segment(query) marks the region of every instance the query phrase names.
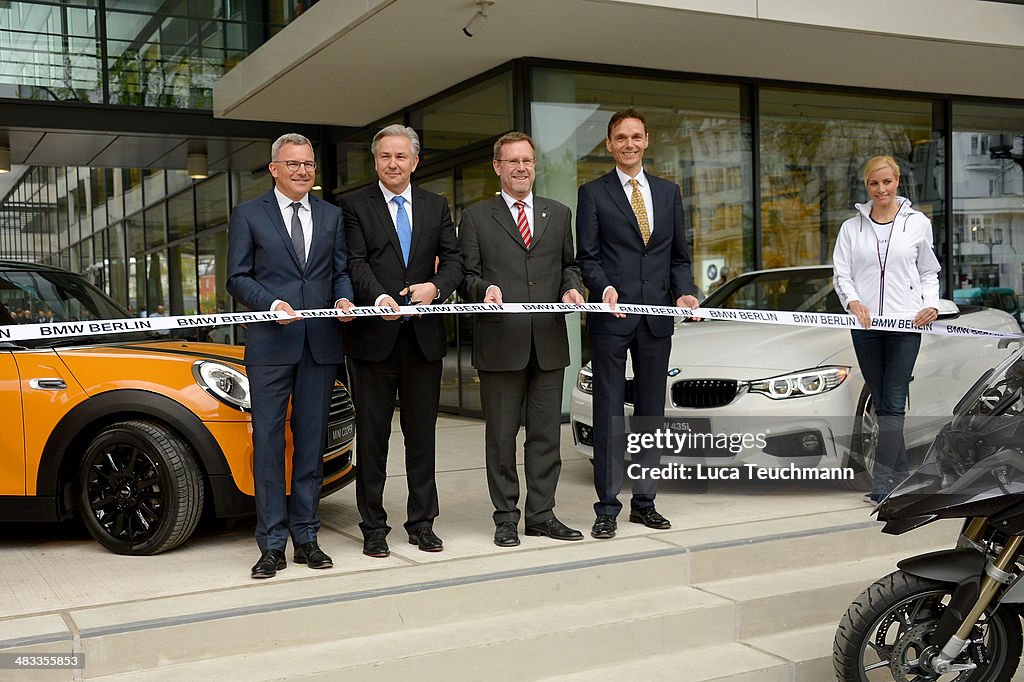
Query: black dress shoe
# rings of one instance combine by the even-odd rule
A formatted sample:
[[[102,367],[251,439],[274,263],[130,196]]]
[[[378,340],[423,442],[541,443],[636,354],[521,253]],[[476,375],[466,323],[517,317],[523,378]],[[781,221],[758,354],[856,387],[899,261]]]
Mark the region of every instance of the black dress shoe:
[[[617,528],[617,522],[615,518],[607,515],[598,515],[592,528],[591,533],[592,537],[600,539],[606,539],[615,537]]]
[[[384,558],[390,556],[390,551],[386,539],[387,531],[382,529],[376,529],[368,532],[364,537],[363,550],[363,554],[375,558]]]
[[[570,528],[554,517],[536,524],[527,524],[525,531],[526,535],[531,536],[546,536],[558,540],[574,541],[583,539],[583,534],[578,530]]]
[[[443,550],[443,542],[428,526],[413,530],[409,534],[409,543],[417,546],[421,551],[430,552],[439,552]]]
[[[333,562],[330,556],[321,549],[316,541],[311,541],[295,547],[293,559],[296,564],[307,564],[310,569],[325,569],[333,567]]]
[[[657,512],[654,506],[631,510],[629,517],[630,522],[642,524],[649,528],[662,530],[671,528],[671,522]]]
[[[252,568],[251,573],[251,577],[255,579],[262,579],[274,577],[277,571],[285,569],[287,564],[285,555],[283,551],[275,549],[268,549],[263,552],[260,558]]]
[[[512,547],[520,545],[520,541],[516,524],[511,522],[501,522],[496,525],[494,536],[494,544],[500,547]]]

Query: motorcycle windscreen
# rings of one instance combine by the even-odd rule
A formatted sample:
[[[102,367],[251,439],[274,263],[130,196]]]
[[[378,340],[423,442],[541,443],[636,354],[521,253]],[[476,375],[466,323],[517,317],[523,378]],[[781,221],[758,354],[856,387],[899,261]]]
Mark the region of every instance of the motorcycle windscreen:
[[[949,518],[972,516],[988,516],[1024,501],[1024,359],[1023,347],[982,376],[957,404],[952,421],[940,430],[919,468],[893,490],[878,508],[878,519],[888,521],[913,517]]]

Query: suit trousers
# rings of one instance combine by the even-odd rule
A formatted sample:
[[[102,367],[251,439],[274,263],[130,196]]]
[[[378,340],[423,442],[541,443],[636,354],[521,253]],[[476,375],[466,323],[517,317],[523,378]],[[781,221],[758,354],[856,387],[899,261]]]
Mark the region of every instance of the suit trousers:
[[[406,531],[410,532],[424,527],[430,528],[439,511],[435,475],[435,433],[440,392],[442,360],[427,360],[421,350],[411,321],[393,321],[401,326],[397,341],[389,356],[379,363],[349,358],[349,368],[356,411],[356,499],[361,518],[360,527],[364,534],[372,530],[390,530],[383,502],[383,494],[387,476],[387,461],[392,422],[397,398],[400,402],[400,424],[404,439],[406,472],[408,491]]]
[[[526,368],[515,371],[490,372],[478,370],[482,405],[485,417],[485,452],[488,487],[494,510],[493,517],[494,523],[509,522],[518,523],[521,515],[518,506],[520,491],[516,462],[516,442],[525,403],[526,439],[524,449],[524,464],[527,486],[525,509],[527,524],[539,524],[553,517],[555,493],[561,467],[559,447],[560,439],[561,403],[564,369],[540,370],[534,349]]]
[[[338,369],[336,364],[322,364],[314,362],[308,344],[296,365],[248,365],[246,369],[251,389],[253,461],[257,515],[256,540],[261,551],[272,549],[285,550],[289,533],[295,546],[316,540],[320,522],[317,511],[323,481],[323,459],[331,396]],[[290,494],[286,495],[285,421],[290,398],[292,402],[291,427],[293,446]]]
[[[623,506],[617,497],[624,483],[625,457],[624,411],[626,354],[630,353],[634,374],[634,415],[638,417],[664,417],[667,373],[672,337],[657,337],[652,335],[645,321],[641,320],[632,333],[627,335],[599,334],[591,333],[591,362],[593,370],[594,438],[594,479],[598,502],[593,506],[597,515],[617,516]],[[657,482],[650,478],[637,478],[632,485],[631,509],[653,507]],[[660,451],[646,449],[632,458],[645,471],[658,465]]]

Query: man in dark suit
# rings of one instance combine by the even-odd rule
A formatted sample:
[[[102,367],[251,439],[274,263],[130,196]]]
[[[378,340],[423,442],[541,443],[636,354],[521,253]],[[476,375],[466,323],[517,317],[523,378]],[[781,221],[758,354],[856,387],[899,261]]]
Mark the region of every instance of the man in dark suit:
[[[320,524],[317,510],[323,478],[322,453],[325,445],[331,393],[342,358],[341,326],[336,318],[304,319],[296,318],[249,325],[244,359],[250,387],[254,452],[253,467],[257,513],[256,539],[262,555],[252,569],[252,578],[270,578],[287,565],[284,553],[290,533],[294,548],[294,560],[314,568],[331,568],[332,560],[316,543]],[[254,311],[277,310],[295,316],[295,309],[352,308],[353,292],[347,269],[345,236],[340,209],[308,194],[314,180],[315,163],[311,142],[299,134],[285,134],[273,144],[269,167],[276,186],[271,192],[235,207],[230,216],[227,289],[241,304]],[[290,398],[292,402],[291,425],[293,448],[290,496],[285,492],[285,419]]]
[[[631,108],[616,113],[609,119],[606,147],[615,159],[615,170],[580,187],[577,208],[577,256],[591,302],[665,305],[697,307],[678,185],[644,173],[642,160],[649,141],[644,118],[638,110]],[[634,414],[639,417],[663,417],[673,318],[603,313],[588,315],[594,385],[594,475],[598,501],[595,505],[596,519],[590,534],[596,538],[612,538],[617,530],[616,518],[622,506],[617,497],[623,483],[624,451],[612,438],[613,429],[621,429],[625,395],[625,359],[629,350],[634,373]],[[670,528],[670,522],[655,510],[653,481],[634,481],[629,520],[656,529]],[[643,467],[656,465],[657,452],[648,452],[638,456]]]
[[[563,540],[581,540],[583,535],[554,517],[555,491],[561,466],[559,449],[561,401],[565,366],[570,362],[565,317],[560,313],[538,313],[526,315],[479,314],[474,321],[473,364],[478,370],[482,403],[486,421],[485,451],[488,486],[494,508],[495,544],[503,547],[520,545],[518,531],[520,490],[516,464],[516,442],[524,400],[526,405],[525,471],[527,482],[525,534]],[[467,273],[460,291],[466,300],[500,304],[504,301],[538,303],[558,301],[583,304],[581,274],[574,258],[570,209],[559,202],[532,195],[535,172],[535,145],[530,137],[518,131],[501,136],[494,146],[493,168],[501,181],[501,196],[475,204],[463,212],[459,236]]]
[[[408,490],[406,529],[410,543],[427,552],[442,551],[443,543],[431,528],[439,510],[435,478],[435,434],[443,356],[448,352],[444,321],[438,314],[401,318],[396,316],[360,318],[346,328],[346,347],[356,412],[357,499],[366,556],[383,557],[389,556],[387,514],[382,503],[389,441],[397,394],[400,404],[400,421],[404,439]],[[393,124],[376,133],[371,146],[379,182],[342,200],[349,248],[349,263],[357,304],[398,307],[398,302],[424,306],[447,299],[463,279],[463,265],[446,199],[409,184],[418,161],[419,139],[413,129]]]

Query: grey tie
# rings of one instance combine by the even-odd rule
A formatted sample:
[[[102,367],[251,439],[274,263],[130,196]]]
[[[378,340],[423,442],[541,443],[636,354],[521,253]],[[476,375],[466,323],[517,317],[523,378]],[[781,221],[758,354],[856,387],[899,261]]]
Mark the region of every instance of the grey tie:
[[[303,231],[299,216],[300,202],[294,202],[290,205],[293,209],[293,215],[291,221],[291,235],[292,243],[296,253],[300,267],[304,270],[306,262],[306,258]]]

